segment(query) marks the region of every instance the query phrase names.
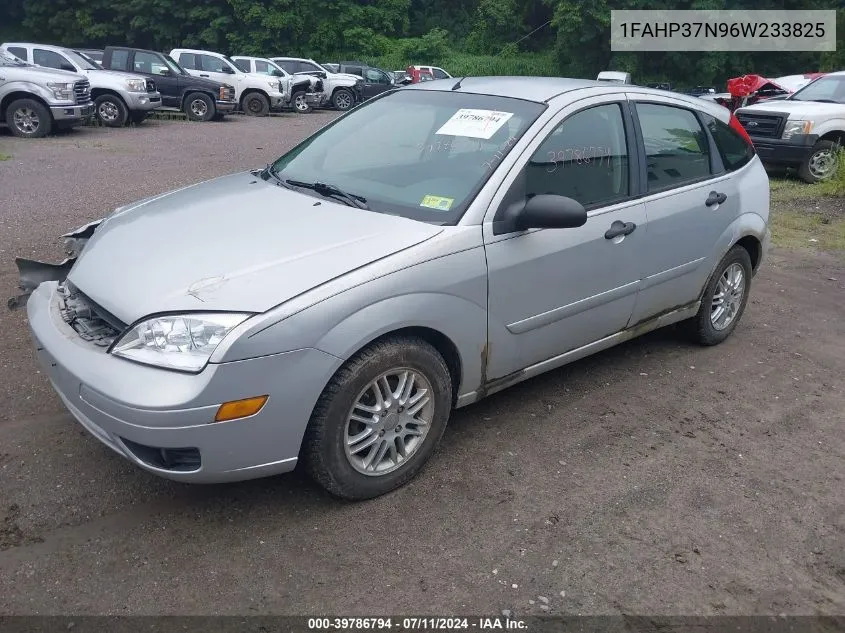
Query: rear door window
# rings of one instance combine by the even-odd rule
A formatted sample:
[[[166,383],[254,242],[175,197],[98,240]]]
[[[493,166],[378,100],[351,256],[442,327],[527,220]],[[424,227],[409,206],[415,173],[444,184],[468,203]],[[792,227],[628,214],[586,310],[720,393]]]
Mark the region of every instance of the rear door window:
[[[129,51],[125,50],[113,50],[111,53],[110,62],[108,68],[116,70],[127,70],[127,68],[129,57]]]
[[[25,61],[28,61],[27,50],[22,47],[16,47],[10,46],[7,50],[17,57]]]
[[[703,179],[711,175],[709,143],[705,131],[692,111],[679,107],[649,103],[636,103],[636,109],[640,123],[646,155],[647,169],[647,188],[650,193],[680,186]]]

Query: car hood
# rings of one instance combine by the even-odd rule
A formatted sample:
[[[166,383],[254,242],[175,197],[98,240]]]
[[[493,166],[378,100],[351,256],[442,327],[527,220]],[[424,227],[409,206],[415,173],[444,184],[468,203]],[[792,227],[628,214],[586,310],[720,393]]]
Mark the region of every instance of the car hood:
[[[81,72],[91,77],[106,76],[122,79],[132,79],[145,80],[146,78],[141,75],[129,72],[106,69],[90,69],[81,71]]]
[[[81,80],[85,78],[83,74],[76,72],[67,71],[46,67],[30,65],[24,66],[3,66],[2,70],[7,72],[10,70],[40,76],[46,81],[56,81],[73,82]]]
[[[317,286],[366,265],[430,239],[442,231],[442,227],[363,210],[282,188],[248,172],[227,176],[171,192],[118,210],[100,223],[68,275],[68,280],[102,307],[127,324],[151,314],[172,311],[221,310],[263,312]]]
[[[785,99],[781,100],[764,101],[745,108],[740,109],[743,112],[775,112],[790,113],[790,118],[810,117],[815,116],[837,116],[841,117],[845,109],[845,104],[826,103]]]

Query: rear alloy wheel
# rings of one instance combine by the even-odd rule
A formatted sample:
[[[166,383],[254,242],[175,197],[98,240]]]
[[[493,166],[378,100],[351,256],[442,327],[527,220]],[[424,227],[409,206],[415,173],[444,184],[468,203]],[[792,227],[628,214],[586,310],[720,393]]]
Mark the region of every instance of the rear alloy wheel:
[[[95,109],[96,115],[103,125],[110,127],[123,127],[127,122],[129,115],[128,110],[122,99],[114,95],[106,94],[98,97],[95,101]]]
[[[244,97],[242,107],[244,113],[250,116],[266,116],[269,114],[270,106],[268,98],[262,94],[254,92]]]
[[[403,485],[413,478],[430,457],[445,430],[452,406],[452,383],[450,373],[441,355],[427,341],[414,337],[390,337],[377,342],[352,357],[335,375],[324,390],[311,416],[302,447],[302,458],[310,475],[333,495],[350,500],[359,500],[379,496]]]
[[[719,344],[729,337],[739,322],[747,303],[751,285],[752,269],[751,259],[747,250],[739,245],[735,245],[724,257],[709,280],[702,297],[699,311],[695,317],[686,322],[693,338],[703,345],[708,346]]]
[[[306,93],[303,90],[294,94],[293,99],[293,105],[294,109],[297,113],[304,114],[308,113],[312,111],[312,107],[307,101]]]
[[[189,94],[186,98],[184,104],[184,110],[189,120],[196,121],[208,121],[212,119],[216,113],[214,103],[210,97],[206,94],[197,92]]]
[[[799,175],[804,181],[812,184],[832,178],[837,172],[839,165],[839,154],[840,148],[839,144],[832,141],[824,140],[820,140],[815,145],[810,154],[801,165],[799,169]]]
[[[11,132],[16,136],[24,138],[41,138],[50,133],[52,126],[52,118],[49,110],[41,103],[32,99],[21,99],[10,103],[6,111],[6,122]]]
[[[343,88],[339,88],[332,94],[332,104],[335,109],[342,111],[349,110],[354,104],[354,95],[347,89]]]

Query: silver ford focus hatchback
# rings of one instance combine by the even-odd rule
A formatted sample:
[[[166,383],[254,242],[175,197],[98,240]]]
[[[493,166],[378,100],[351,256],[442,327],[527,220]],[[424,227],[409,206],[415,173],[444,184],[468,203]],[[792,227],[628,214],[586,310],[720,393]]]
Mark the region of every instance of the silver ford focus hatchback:
[[[226,176],[137,202],[65,236],[71,258],[57,265],[18,259],[30,326],[43,367],[68,409],[87,430],[116,452],[152,473],[184,482],[219,482],[260,477],[292,470],[299,462],[330,493],[349,500],[375,497],[408,482],[425,464],[443,434],[451,411],[516,383],[659,327],[680,322],[703,346],[721,343],[737,327],[768,243],[769,182],[748,136],[727,109],[700,99],[622,84],[557,78],[476,77],[425,82],[383,94],[337,118],[265,168]],[[152,244],[156,247],[141,260],[137,249]]]

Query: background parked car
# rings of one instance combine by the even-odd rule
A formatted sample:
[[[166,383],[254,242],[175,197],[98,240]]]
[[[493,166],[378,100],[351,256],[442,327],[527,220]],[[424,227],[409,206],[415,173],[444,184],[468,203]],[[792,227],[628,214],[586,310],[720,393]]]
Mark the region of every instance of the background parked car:
[[[292,75],[269,59],[249,56],[235,56],[231,58],[243,72],[265,75],[278,78],[282,85],[282,91],[286,99],[285,104],[300,113],[308,113],[315,107],[323,105],[328,100],[323,90],[323,83],[321,79],[311,76]]]
[[[435,79],[441,79],[452,78],[452,75],[450,74],[442,68],[438,67],[422,65],[414,65],[409,68],[411,68],[428,73]]]
[[[103,67],[114,70],[130,70],[134,73],[154,78],[164,106],[176,108],[183,111],[190,120],[203,121],[222,118],[225,113],[231,113],[237,105],[234,87],[214,80],[192,76],[168,55],[155,51],[125,47],[107,47],[104,51]]]
[[[90,83],[84,75],[54,69],[38,67],[23,61],[5,50],[0,50],[0,120],[5,121],[14,136],[26,138],[38,138],[46,135],[56,128],[70,127],[84,123],[93,113],[93,105],[90,95]]]
[[[423,81],[431,81],[435,79],[431,71],[421,69],[410,65],[406,71],[407,76],[411,79],[410,83],[419,83]]]
[[[194,49],[172,49],[170,54],[188,73],[195,76],[233,84],[235,88],[235,98],[244,114],[254,116],[267,116],[271,110],[279,110],[285,107],[289,98],[282,92],[283,88],[282,82],[277,78],[264,74],[244,73],[229,56],[211,51]]]
[[[78,53],[90,59],[99,64],[101,64],[103,59],[103,51],[96,49],[75,49],[77,53]]]
[[[3,43],[0,47],[10,52],[19,58],[33,63],[39,66],[78,73],[87,77],[91,87],[91,96],[94,101],[95,114],[102,123],[111,127],[122,127],[130,120],[136,124],[141,122],[155,109],[162,106],[161,96],[156,88],[154,80],[139,75],[126,72],[105,70],[101,66],[90,61],[71,49],[63,47],[31,43]]]
[[[288,57],[271,57],[269,58],[291,74],[305,74],[322,78],[324,85],[324,90],[328,96],[328,101],[334,109],[344,111],[349,109],[363,100],[363,79],[354,75],[333,72],[311,59]]]
[[[361,62],[340,62],[331,65],[336,67],[340,73],[345,73],[355,75],[360,77],[364,80],[363,91],[363,99],[366,100],[393,88],[396,87],[393,77],[391,74],[379,68],[373,67]]]

